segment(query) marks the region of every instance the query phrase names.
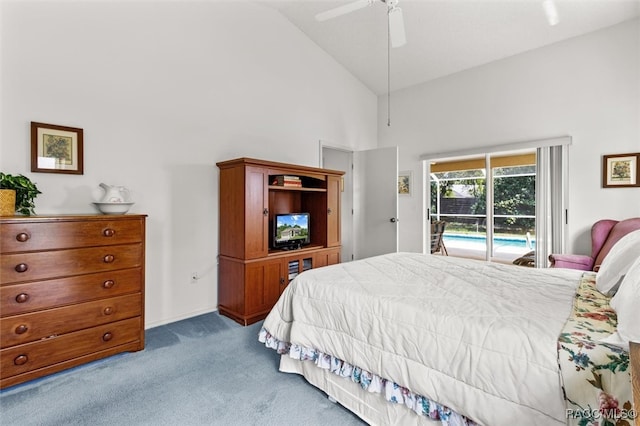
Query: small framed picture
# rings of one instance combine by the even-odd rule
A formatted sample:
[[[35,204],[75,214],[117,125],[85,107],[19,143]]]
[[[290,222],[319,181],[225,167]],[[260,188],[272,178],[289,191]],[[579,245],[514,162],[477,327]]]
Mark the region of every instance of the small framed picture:
[[[630,154],[603,155],[603,179],[602,184],[603,188],[636,187],[640,187],[640,168],[639,170],[640,153],[628,153]]]
[[[83,174],[83,129],[35,122],[31,122],[31,172],[37,172],[75,174]]]
[[[412,182],[411,175],[411,171],[403,171],[399,172],[398,179],[398,195],[411,196],[411,189]]]

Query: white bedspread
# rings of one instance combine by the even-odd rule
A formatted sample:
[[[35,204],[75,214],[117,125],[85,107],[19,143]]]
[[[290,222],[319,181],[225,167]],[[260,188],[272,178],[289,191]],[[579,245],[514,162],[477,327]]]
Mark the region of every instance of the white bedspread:
[[[277,339],[320,350],[408,388],[484,425],[545,425],[566,423],[565,407],[560,384],[557,359],[557,339],[569,315],[581,272],[563,269],[536,269],[439,256],[410,253],[396,253],[307,271],[291,283],[262,325]]]

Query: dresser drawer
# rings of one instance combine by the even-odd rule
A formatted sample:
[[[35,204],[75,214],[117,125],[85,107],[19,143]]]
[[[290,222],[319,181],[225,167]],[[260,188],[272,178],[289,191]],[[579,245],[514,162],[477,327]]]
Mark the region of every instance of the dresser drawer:
[[[129,319],[46,339],[0,350],[0,367],[3,379],[19,374],[65,361],[88,354],[100,351],[140,339],[143,325],[140,317]]]
[[[26,253],[3,254],[0,263],[0,284],[38,280],[68,276],[111,270],[130,268],[141,266],[141,262],[143,250],[141,243],[134,244],[76,249]]]
[[[138,268],[105,272],[52,280],[31,282],[22,284],[0,286],[0,316],[4,317],[34,311],[105,298],[142,291],[142,268]]]
[[[141,315],[141,293],[133,294],[98,300],[81,304],[73,305],[37,312],[18,315],[0,319],[0,344],[1,348],[29,342],[52,336],[60,335],[106,323],[117,321]]]
[[[129,220],[101,220],[85,221],[5,223],[0,224],[0,252],[4,253],[86,247],[105,245],[134,243],[142,241],[144,233],[144,222],[140,219],[133,219]]]

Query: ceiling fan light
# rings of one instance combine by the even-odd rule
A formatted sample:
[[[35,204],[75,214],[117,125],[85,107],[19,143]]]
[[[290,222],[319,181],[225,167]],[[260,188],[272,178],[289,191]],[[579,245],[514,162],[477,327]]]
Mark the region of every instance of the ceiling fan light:
[[[389,25],[390,36],[391,42],[392,47],[398,47],[402,46],[406,44],[406,39],[403,16],[402,11],[399,7],[394,7],[389,9],[388,13]]]
[[[545,0],[541,3],[548,22],[549,26],[556,26],[559,22],[559,17],[556,6],[554,0]]]

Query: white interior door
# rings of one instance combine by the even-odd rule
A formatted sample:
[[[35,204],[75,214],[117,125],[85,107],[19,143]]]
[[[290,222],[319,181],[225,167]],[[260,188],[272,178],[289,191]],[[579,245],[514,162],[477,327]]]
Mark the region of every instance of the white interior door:
[[[322,160],[321,167],[336,170],[340,170],[346,172],[343,176],[344,182],[341,198],[341,262],[347,262],[354,259],[353,226],[353,151],[325,146],[321,145],[321,156]]]
[[[359,259],[398,251],[398,147],[388,147],[354,152],[354,188],[353,192],[354,204],[354,233],[355,237],[354,258]]]

